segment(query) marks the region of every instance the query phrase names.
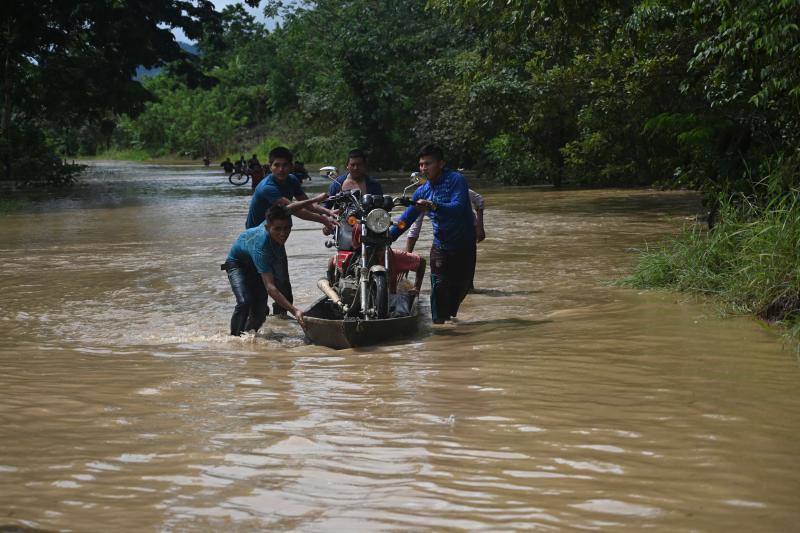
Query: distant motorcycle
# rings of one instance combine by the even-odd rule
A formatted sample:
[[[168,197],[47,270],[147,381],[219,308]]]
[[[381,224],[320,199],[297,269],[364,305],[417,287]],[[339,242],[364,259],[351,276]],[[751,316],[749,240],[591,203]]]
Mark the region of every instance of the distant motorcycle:
[[[251,178],[250,172],[248,170],[239,168],[233,171],[228,177],[229,182],[233,185],[240,186],[246,184]]]
[[[330,197],[334,209],[339,211],[337,229],[325,245],[336,250],[327,278],[319,281],[318,286],[342,311],[346,317],[356,317],[367,320],[384,319],[389,316],[389,262],[391,239],[389,232],[392,222],[390,213],[394,207],[411,205],[412,201],[406,195],[407,190],[422,182],[416,175],[411,184],[405,188],[401,196],[362,194],[358,189],[345,191]]]

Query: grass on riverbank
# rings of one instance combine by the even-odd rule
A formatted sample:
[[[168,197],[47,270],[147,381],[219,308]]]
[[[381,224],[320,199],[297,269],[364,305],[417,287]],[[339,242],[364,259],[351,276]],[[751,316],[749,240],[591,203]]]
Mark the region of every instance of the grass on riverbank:
[[[357,141],[337,131],[326,135],[312,133],[303,128],[298,129],[296,125],[304,123],[302,117],[291,116],[273,120],[267,124],[241,131],[234,138],[211,144],[218,147],[228,145],[224,150],[219,150],[209,157],[216,166],[228,156],[233,162],[243,155],[247,161],[255,152],[262,163],[266,163],[269,151],[278,146],[286,146],[293,151],[296,159],[307,163],[318,162],[340,166],[349,150],[358,145]],[[169,144],[169,148],[165,147],[154,149],[115,146],[91,156],[80,155],[80,159],[114,160],[140,162],[177,161],[181,160],[201,162],[203,153],[199,146],[187,147],[188,151],[178,148],[179,145]]]
[[[100,152],[93,156],[80,156],[80,159],[93,160],[133,161],[134,162],[146,162],[158,159],[158,157],[143,149],[129,148],[112,148],[108,150]]]
[[[27,199],[21,198],[0,198],[0,215],[5,215],[20,211],[24,209],[30,205],[30,203]]]
[[[800,341],[800,191],[794,191],[765,207],[758,207],[746,202],[726,202],[721,210],[722,220],[711,232],[698,225],[686,229],[677,237],[657,247],[648,247],[641,251],[640,261],[634,273],[620,283],[626,286],[641,288],[660,288],[706,294],[718,297],[729,311],[738,314],[753,314],[768,321],[784,324],[795,341]]]

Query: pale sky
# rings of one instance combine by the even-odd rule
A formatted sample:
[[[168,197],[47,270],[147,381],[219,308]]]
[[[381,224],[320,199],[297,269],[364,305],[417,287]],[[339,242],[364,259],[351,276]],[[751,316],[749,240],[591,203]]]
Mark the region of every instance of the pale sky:
[[[250,7],[242,2],[241,2],[249,13],[255,16],[256,20],[263,23],[267,22],[263,14],[261,7],[255,9]],[[212,0],[213,5],[214,4],[217,11],[221,11],[225,6],[231,5],[237,3],[237,0]],[[270,20],[268,23],[269,28],[274,27],[274,22]]]
[[[237,2],[237,0],[211,0],[217,11],[221,11],[226,6],[238,3],[242,3],[247,11],[255,17],[258,22],[265,23],[268,29],[273,30],[277,22],[273,19],[266,20],[261,7],[255,9],[250,7],[242,2]],[[190,42],[186,37],[182,30],[178,29],[173,29],[173,33],[179,41]]]

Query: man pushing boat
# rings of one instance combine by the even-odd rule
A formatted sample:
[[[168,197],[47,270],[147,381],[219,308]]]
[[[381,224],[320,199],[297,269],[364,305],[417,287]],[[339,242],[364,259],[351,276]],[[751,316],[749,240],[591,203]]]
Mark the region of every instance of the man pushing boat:
[[[244,331],[257,330],[262,326],[268,313],[268,296],[273,298],[276,304],[292,313],[301,325],[303,325],[303,314],[280,289],[278,281],[289,273],[284,267],[288,262],[284,245],[290,234],[292,226],[292,211],[302,209],[309,205],[320,202],[326,198],[325,193],[312,198],[286,205],[273,204],[267,211],[264,223],[249,229],[238,236],[221,268],[226,270],[236,302],[230,325],[231,335],[240,336]]]

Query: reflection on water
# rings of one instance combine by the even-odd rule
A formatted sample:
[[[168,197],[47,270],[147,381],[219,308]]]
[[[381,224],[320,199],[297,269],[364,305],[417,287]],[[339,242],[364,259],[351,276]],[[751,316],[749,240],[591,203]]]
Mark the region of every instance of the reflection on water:
[[[800,411],[797,367],[773,333],[746,319],[720,319],[715,311],[682,296],[611,288],[606,282],[627,272],[635,259],[629,250],[673,232],[698,208],[693,194],[644,191],[555,192],[481,187],[487,202],[487,240],[479,246],[477,292],[468,297],[457,324],[431,328],[405,343],[340,351],[306,345],[296,323],[269,318],[263,333],[233,339],[226,335],[233,299],[219,264],[245,223],[247,188],[233,188],[216,169],[108,164],[97,167],[77,190],[38,197],[31,210],[0,218],[0,505],[2,526],[82,530],[209,529],[231,530],[274,529],[330,530],[423,528],[786,531],[797,528],[800,468],[796,458]],[[311,303],[328,254],[318,228],[299,220],[287,246],[297,301]],[[386,189],[399,192],[399,180]]]

